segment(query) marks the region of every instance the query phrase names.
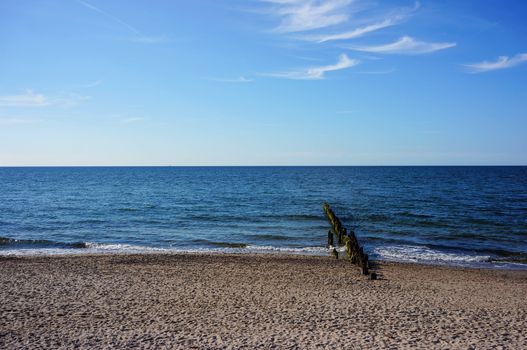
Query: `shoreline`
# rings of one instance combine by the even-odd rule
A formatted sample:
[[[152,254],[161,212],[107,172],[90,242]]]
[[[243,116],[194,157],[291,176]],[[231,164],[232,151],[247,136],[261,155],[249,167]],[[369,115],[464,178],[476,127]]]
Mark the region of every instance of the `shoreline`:
[[[66,256],[0,257],[0,283],[4,286],[0,290],[0,348],[48,347],[57,348],[145,347],[168,348],[356,348],[446,348],[492,348],[499,346],[514,348],[527,348],[525,328],[527,321],[527,271],[484,269],[403,263],[376,262],[379,280],[371,281],[347,261],[317,256],[273,254],[105,254]]]
[[[285,256],[331,258],[334,259],[330,251],[326,252],[321,252],[322,247],[292,248],[285,248],[273,247],[269,249],[248,250],[244,248],[229,247],[225,248],[198,248],[185,250],[151,247],[153,248],[147,248],[142,247],[146,250],[139,249],[121,250],[102,250],[87,252],[82,250],[91,248],[59,249],[49,249],[45,248],[37,249],[27,249],[31,253],[22,253],[25,249],[9,251],[7,255],[0,249],[0,261],[6,258],[44,258],[112,256],[151,255],[169,256],[178,255],[225,255],[248,256]],[[465,261],[457,262],[440,260],[432,261],[410,261],[381,258],[371,258],[372,263],[386,265],[393,264],[439,267],[466,269],[476,269],[506,271],[527,271],[527,263],[520,263],[513,260],[502,260],[490,258],[488,261]],[[338,259],[348,260],[344,253],[344,248],[338,249],[342,256]]]

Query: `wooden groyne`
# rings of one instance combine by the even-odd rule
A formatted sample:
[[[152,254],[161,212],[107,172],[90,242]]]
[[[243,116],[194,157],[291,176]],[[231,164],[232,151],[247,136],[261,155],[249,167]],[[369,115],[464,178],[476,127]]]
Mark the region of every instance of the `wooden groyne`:
[[[345,251],[352,264],[357,265],[361,270],[363,275],[369,275],[369,265],[368,256],[360,245],[352,228],[347,230],[343,225],[339,218],[335,214],[328,203],[324,203],[323,208],[328,219],[331,224],[331,228],[328,232],[328,246],[331,250],[332,254],[338,259],[338,252],[336,248],[339,246],[345,246]],[[376,279],[376,273],[372,273],[369,278]],[[334,236],[336,237],[336,241],[334,240]]]

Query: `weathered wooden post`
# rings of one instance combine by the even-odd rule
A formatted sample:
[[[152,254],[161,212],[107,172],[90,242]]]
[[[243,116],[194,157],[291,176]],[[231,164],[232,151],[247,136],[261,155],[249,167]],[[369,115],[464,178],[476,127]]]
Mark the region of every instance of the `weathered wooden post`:
[[[345,246],[345,250],[352,264],[359,266],[363,275],[369,275],[368,269],[369,269],[368,255],[364,253],[364,249],[360,246],[353,229],[350,229],[348,234],[346,229],[330,207],[328,203],[324,203],[323,208],[326,215],[332,227],[328,233],[328,247],[332,247],[334,243],[333,238],[333,233],[337,234],[337,244],[340,246]],[[338,251],[333,247],[332,253],[338,260]],[[377,278],[377,274],[373,273],[368,277],[373,280]]]
[[[351,258],[353,253],[352,250],[351,242],[348,238],[348,241],[347,239],[345,244],[346,248],[346,251],[349,257],[350,257],[350,262],[351,260],[353,264],[353,262]]]

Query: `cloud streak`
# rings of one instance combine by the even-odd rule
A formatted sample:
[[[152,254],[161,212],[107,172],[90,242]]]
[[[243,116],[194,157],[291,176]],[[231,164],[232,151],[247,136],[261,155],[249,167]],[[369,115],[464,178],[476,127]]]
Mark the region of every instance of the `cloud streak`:
[[[125,27],[130,31],[140,36],[142,36],[142,34],[135,28],[126,22],[115,16],[105,11],[101,10],[101,9],[86,2],[81,0],[77,0],[77,2],[90,9],[110,19],[115,22],[120,24]]]
[[[406,54],[410,55],[417,54],[423,54],[435,52],[456,46],[456,43],[450,42],[441,42],[437,43],[420,41],[408,36],[404,36],[392,43],[374,46],[346,46],[346,48],[357,51],[382,54]]]
[[[27,90],[24,94],[12,95],[8,95],[0,96],[0,107],[40,107],[49,105],[49,99],[42,94],[35,93],[31,90]]]
[[[471,73],[478,73],[509,68],[516,66],[525,62],[527,62],[527,53],[520,53],[512,57],[504,56],[499,56],[496,61],[485,61],[477,63],[468,64],[463,65],[468,68]]]
[[[359,28],[354,29],[354,30],[336,34],[328,34],[308,36],[301,37],[301,39],[322,43],[330,41],[341,40],[347,40],[357,38],[362,36],[368,33],[372,32],[395,25],[397,23],[391,19],[387,19],[383,21]]]
[[[255,81],[252,79],[246,78],[245,76],[241,76],[239,77],[234,79],[220,78],[214,78],[208,77],[202,79],[218,82],[233,83],[249,83]]]
[[[165,42],[168,40],[165,36],[147,36],[142,33],[137,29],[128,23],[118,17],[111,14],[85,1],[81,0],[77,0],[77,2],[89,9],[98,13],[114,22],[119,24],[135,35],[137,35],[131,40],[139,43],[149,44],[153,44]]]
[[[321,43],[338,40],[348,40],[361,37],[369,33],[400,24],[404,21],[414,12],[420,8],[420,3],[416,2],[413,8],[402,10],[397,14],[392,14],[383,20],[375,22],[365,26],[357,28],[352,30],[334,34],[325,34],[306,36],[300,37],[300,39]]]
[[[345,22],[349,19],[349,15],[346,10],[353,0],[328,0],[324,1],[306,0],[262,0],[265,2],[274,4],[276,6],[271,11],[271,13],[281,18],[281,22],[275,31],[284,33],[299,32],[322,28],[339,24]]]
[[[291,71],[266,74],[265,75],[278,78],[290,79],[299,80],[321,80],[325,78],[325,73],[327,72],[340,70],[349,68],[354,66],[360,63],[360,61],[355,59],[351,59],[345,54],[341,54],[336,64],[329,65],[316,67],[312,67],[304,70]]]
[[[15,95],[6,95],[0,96],[0,107],[26,107],[30,108],[52,106],[70,107],[76,105],[81,102],[89,99],[89,97],[76,94],[70,94],[50,97],[40,93],[36,93],[32,90],[26,90],[26,93]]]

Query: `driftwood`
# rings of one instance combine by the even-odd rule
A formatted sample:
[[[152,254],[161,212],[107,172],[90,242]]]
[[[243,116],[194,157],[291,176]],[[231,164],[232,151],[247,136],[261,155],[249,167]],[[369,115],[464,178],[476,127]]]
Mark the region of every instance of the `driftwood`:
[[[333,243],[334,243],[333,235],[337,235],[337,242],[338,246],[344,246],[346,253],[349,258],[351,263],[358,266],[361,270],[362,274],[367,275],[369,274],[368,270],[369,268],[368,255],[364,253],[363,249],[359,244],[354,232],[351,228],[348,232],[346,229],[330,207],[328,203],[324,203],[323,208],[326,215],[332,227],[328,233],[328,245],[329,249],[332,249],[332,253],[338,260],[338,253]],[[376,279],[377,275],[374,273],[369,277],[372,279]]]

